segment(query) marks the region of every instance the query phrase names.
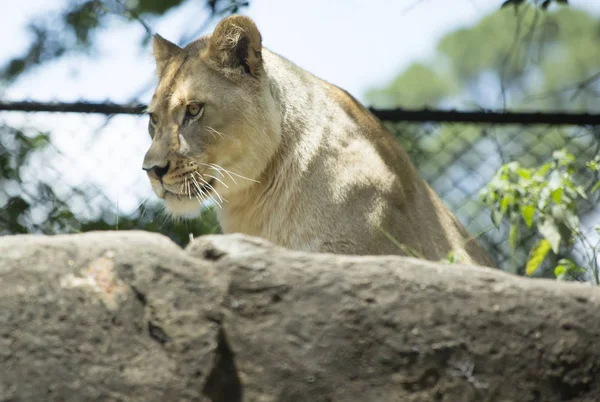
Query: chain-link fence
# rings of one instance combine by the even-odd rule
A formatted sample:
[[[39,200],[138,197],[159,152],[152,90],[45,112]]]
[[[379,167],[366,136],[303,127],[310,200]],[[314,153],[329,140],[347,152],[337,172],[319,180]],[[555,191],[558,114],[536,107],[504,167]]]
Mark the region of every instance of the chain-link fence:
[[[215,231],[216,221],[209,213],[199,222],[175,222],[165,213],[153,194],[141,166],[143,156],[150,143],[144,118],[139,116],[66,113],[32,113],[12,111],[0,113],[0,190],[0,234],[15,233],[74,233],[92,230],[113,230],[142,229],[166,233],[181,245],[188,241],[189,233],[196,235]]]
[[[141,168],[141,160],[151,141],[146,133],[147,117],[134,115],[141,109],[137,106],[100,110],[111,105],[84,108],[78,112],[39,112],[49,108],[14,104],[0,112],[0,208],[0,234],[15,233],[68,233],[104,229],[120,230],[141,229],[165,233],[181,244],[186,244],[190,234],[194,236],[219,230],[210,207],[198,220],[175,222],[163,212]],[[379,116],[389,118],[385,122],[409,153],[424,179],[431,185],[472,234],[478,235],[481,243],[503,268],[512,270],[523,265],[533,240],[533,232],[522,236],[521,244],[513,251],[508,245],[507,227],[494,228],[490,218],[490,210],[479,201],[478,193],[491,179],[500,166],[509,161],[518,161],[527,166],[534,166],[548,161],[554,151],[565,147],[582,160],[590,160],[597,154],[600,141],[600,127],[592,124],[595,116],[575,116],[570,122],[583,125],[556,125],[556,115],[522,116],[506,115],[504,122],[521,121],[528,124],[501,125],[485,123],[485,115],[476,123],[404,122],[400,120],[418,120],[421,113],[433,113],[425,111],[405,114],[377,110]],[[584,230],[589,230],[598,219],[600,211],[593,203],[586,203],[582,220]],[[473,121],[474,119],[451,115],[442,116],[441,120]],[[486,120],[502,124],[501,116],[493,114]],[[110,115],[82,113],[91,111],[114,113]],[[438,114],[420,117],[430,121]],[[531,124],[536,121],[547,123]]]
[[[517,247],[513,251],[509,245],[508,223],[504,222],[498,229],[492,224],[491,212],[479,199],[478,194],[490,181],[500,166],[511,161],[517,161],[525,166],[536,166],[550,161],[555,151],[565,148],[581,161],[591,160],[597,155],[600,148],[600,127],[590,126],[559,126],[544,124],[499,126],[486,124],[440,124],[392,123],[391,128],[412,157],[422,176],[429,183],[472,234],[478,235],[481,243],[503,268],[523,273],[528,254],[536,239],[534,230],[522,233]],[[587,234],[593,234],[594,225],[600,223],[600,210],[592,200],[588,200],[580,206],[582,213],[582,231]],[[580,260],[579,249],[574,249],[575,258]],[[581,166],[582,176],[585,169]]]

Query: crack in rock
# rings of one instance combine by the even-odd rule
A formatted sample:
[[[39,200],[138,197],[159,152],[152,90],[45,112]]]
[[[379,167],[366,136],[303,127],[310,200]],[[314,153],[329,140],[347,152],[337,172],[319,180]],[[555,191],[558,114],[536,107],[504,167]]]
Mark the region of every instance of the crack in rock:
[[[168,342],[172,340],[171,339],[161,327],[152,323],[151,321],[148,321],[148,329],[150,337],[157,341],[158,342],[162,345],[163,345]]]
[[[217,337],[218,343],[215,351],[215,355],[213,367],[208,376],[202,392],[212,402],[241,402],[243,394],[242,386],[235,363],[235,358],[227,340],[224,329],[220,327]]]

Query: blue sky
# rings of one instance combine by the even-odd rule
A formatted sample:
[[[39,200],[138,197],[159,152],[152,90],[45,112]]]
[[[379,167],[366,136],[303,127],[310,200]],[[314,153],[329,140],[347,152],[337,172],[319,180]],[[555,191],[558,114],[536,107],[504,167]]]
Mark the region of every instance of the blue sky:
[[[438,39],[446,33],[460,26],[471,23],[497,7],[500,2],[485,0],[453,0],[451,9],[444,5],[448,0],[354,0],[334,1],[312,0],[254,0],[245,12],[255,20],[262,34],[265,46],[285,56],[311,72],[346,89],[360,98],[368,88],[383,83],[413,60],[427,57],[433,50]],[[98,48],[91,57],[70,57],[34,71],[14,86],[5,95],[13,99],[28,98],[51,100],[70,100],[81,98],[126,100],[153,78],[153,65],[149,47],[140,50],[138,43],[144,31],[141,25],[113,17],[109,27],[96,37]],[[31,16],[46,16],[49,10],[58,9],[64,1],[31,0],[27,2],[11,2],[0,17],[0,27],[12,41],[0,44],[0,59],[17,53],[27,45],[30,39],[24,27]],[[202,7],[203,1],[187,1],[183,6],[169,13],[162,19],[148,19],[152,28],[168,39],[176,41],[194,31],[206,19],[207,11]]]
[[[286,57],[307,70],[349,91],[360,99],[369,88],[382,85],[412,62],[432,56],[437,42],[443,35],[460,27],[476,23],[478,19],[498,8],[503,1],[474,0],[251,0],[251,7],[243,12],[255,20],[262,34],[264,46]],[[65,187],[89,182],[98,187],[123,210],[133,210],[143,198],[151,196],[150,187],[140,168],[143,155],[149,144],[146,128],[146,118],[116,116],[107,123],[103,116],[2,113],[0,119],[11,124],[47,129],[52,132],[54,144],[64,155],[52,159],[54,178],[63,182]],[[137,93],[141,102],[148,102],[154,80],[154,66],[150,46],[141,49],[139,44],[144,31],[141,25],[115,16],[95,38],[96,46],[92,54],[70,56],[31,71],[5,90],[1,97],[15,100],[72,101],[84,99],[95,101],[111,100],[118,102],[129,101]],[[17,2],[4,2],[0,16],[0,32],[5,39],[0,44],[0,64],[20,53],[31,40],[25,26],[32,17],[47,17],[67,1],[29,0]],[[207,17],[203,1],[189,1],[160,19],[147,18],[149,25],[158,33],[175,42],[195,31]],[[600,1],[596,0],[571,1],[572,6],[584,8],[600,15]],[[42,166],[34,167],[31,175],[38,174]]]

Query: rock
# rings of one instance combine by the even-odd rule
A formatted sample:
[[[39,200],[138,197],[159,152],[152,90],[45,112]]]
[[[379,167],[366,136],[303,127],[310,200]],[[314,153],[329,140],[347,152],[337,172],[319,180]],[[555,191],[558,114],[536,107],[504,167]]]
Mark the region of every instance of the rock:
[[[50,237],[27,235],[0,238],[0,401],[311,401],[541,401],[600,401],[600,289],[586,285],[520,278],[489,268],[441,264],[403,257],[356,257],[295,252],[279,248],[259,239],[238,235],[199,237],[184,251],[163,236],[142,232],[101,232]]]

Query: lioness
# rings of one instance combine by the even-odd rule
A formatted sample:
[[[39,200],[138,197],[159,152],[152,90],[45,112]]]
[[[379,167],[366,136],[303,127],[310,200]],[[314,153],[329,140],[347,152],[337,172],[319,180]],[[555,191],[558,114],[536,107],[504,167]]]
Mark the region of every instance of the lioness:
[[[262,47],[260,34],[252,19],[242,16],[231,16],[220,22],[213,33],[181,48],[158,35],[154,35],[153,48],[159,82],[148,109],[152,142],[143,162],[154,191],[166,204],[167,211],[176,216],[195,216],[201,211],[201,201],[211,198],[215,203],[223,233],[238,232],[261,237],[281,246],[297,250],[367,255],[396,254],[417,256],[432,260],[446,259],[451,251],[465,262],[493,266],[492,261],[418,174],[403,148],[372,114],[347,92],[314,76],[280,56]]]

